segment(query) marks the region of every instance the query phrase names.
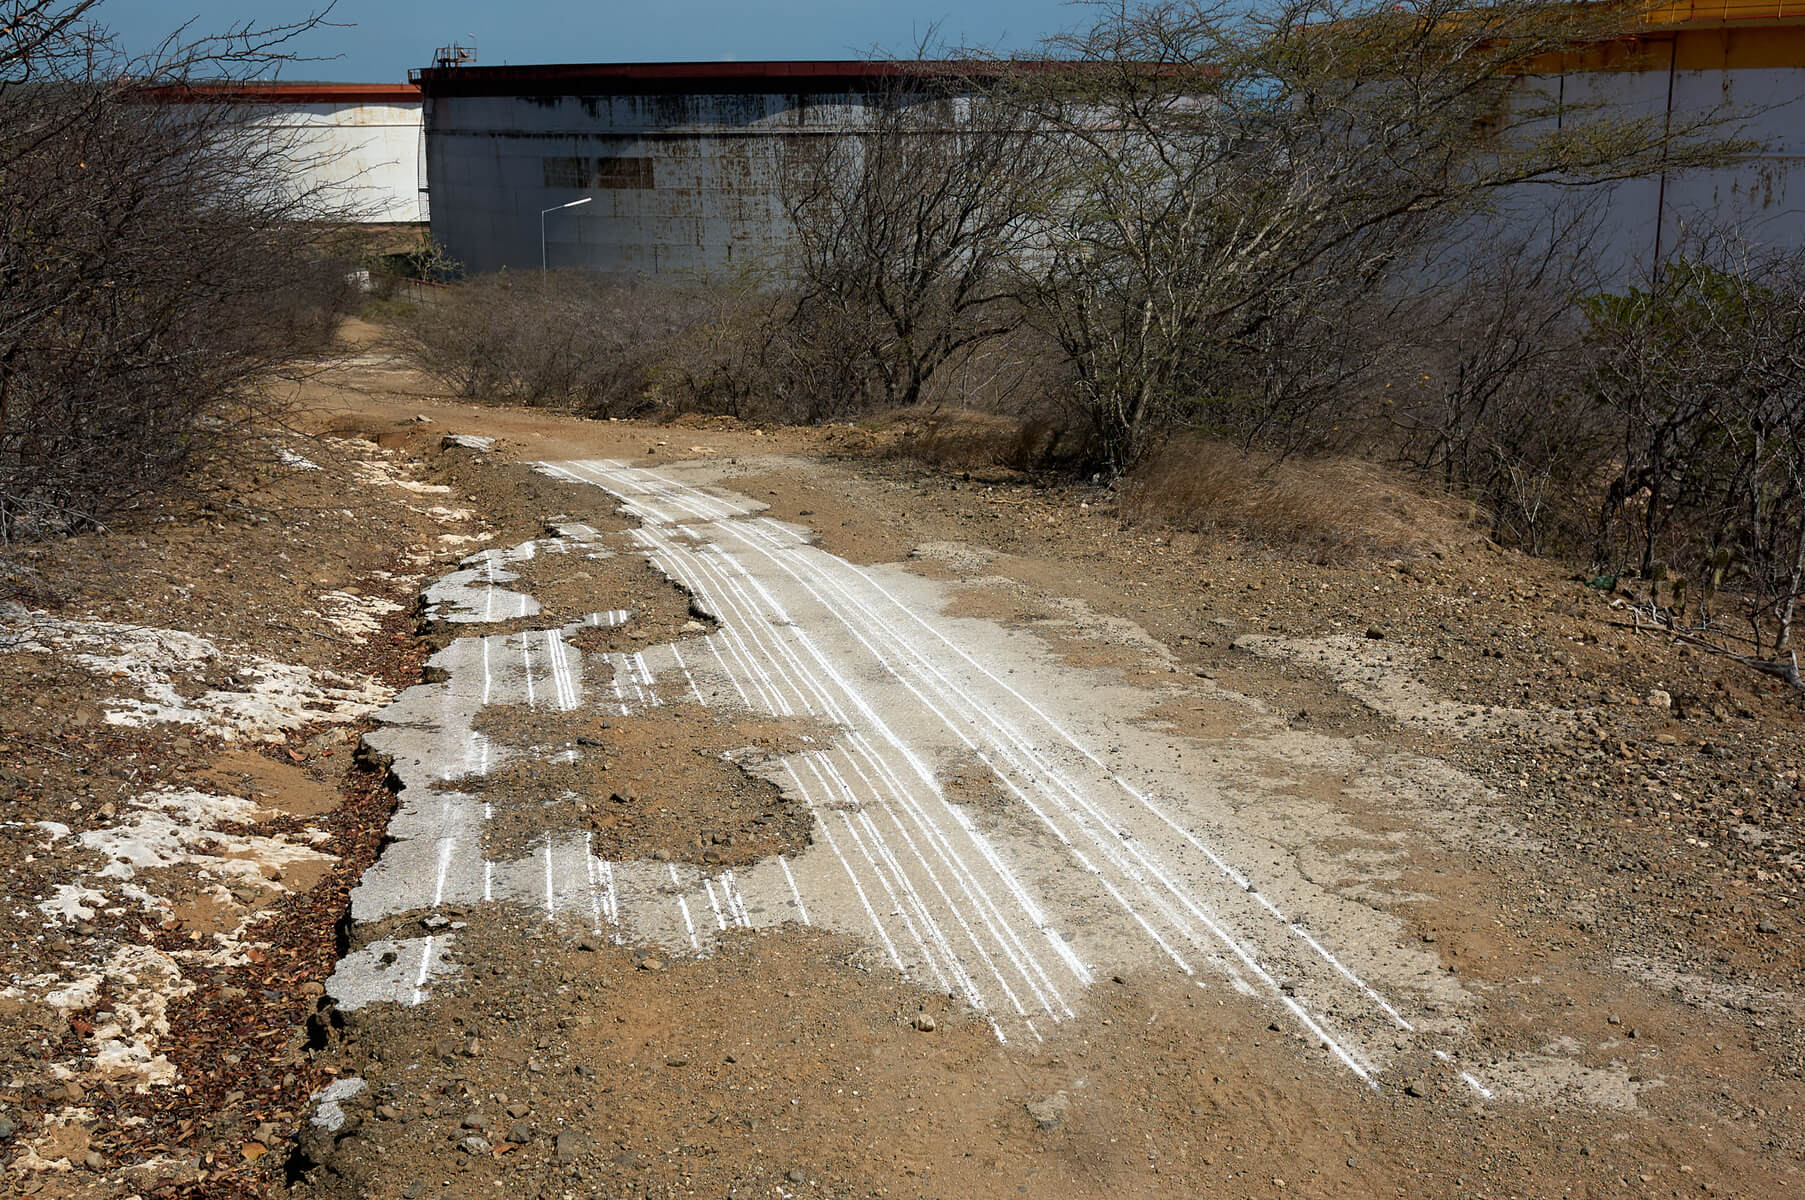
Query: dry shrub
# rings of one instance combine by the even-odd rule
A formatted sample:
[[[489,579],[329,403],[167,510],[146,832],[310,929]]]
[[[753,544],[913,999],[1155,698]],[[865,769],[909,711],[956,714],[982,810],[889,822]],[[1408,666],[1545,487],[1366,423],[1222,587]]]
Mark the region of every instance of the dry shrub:
[[[1122,485],[1121,512],[1128,521],[1238,536],[1277,548],[1302,550],[1320,562],[1366,556],[1415,554],[1462,541],[1462,523],[1445,502],[1428,496],[1382,468],[1348,458],[1278,459],[1199,438],[1171,442],[1127,478]]]
[[[324,345],[352,300],[344,248],[320,233],[349,215],[312,171],[318,162],[294,136],[194,83],[241,78],[275,65],[288,39],[315,22],[267,32],[242,22],[227,38],[191,38],[184,29],[147,57],[132,57],[78,0],[18,0],[0,7],[0,544],[55,537],[98,524],[213,457],[243,454],[246,434],[274,403],[265,377]]]
[[[632,282],[617,282],[578,271],[498,273],[445,288],[435,304],[418,306],[393,329],[392,341],[403,354],[459,397],[557,408],[599,416],[629,416],[650,411],[655,368],[679,336],[697,324],[707,304],[692,290]]]
[[[899,408],[876,414],[862,424],[880,435],[882,443],[889,454],[948,470],[979,471],[1000,469],[1027,472],[1062,467],[1085,457],[1086,449],[1071,429],[1051,419],[1009,416],[972,409],[934,405]]]
[[[690,295],[687,323],[663,343],[650,370],[648,396],[671,414],[723,415],[739,419],[758,419],[779,415],[776,398],[783,390],[778,365],[785,349],[783,335],[791,301],[781,291],[759,287],[756,279],[748,277],[696,289]]]
[[[950,470],[981,470],[1016,465],[1010,461],[1019,436],[1019,422],[1003,416],[963,409],[913,406],[882,413],[866,424],[880,431],[895,435],[886,442],[891,454]]]

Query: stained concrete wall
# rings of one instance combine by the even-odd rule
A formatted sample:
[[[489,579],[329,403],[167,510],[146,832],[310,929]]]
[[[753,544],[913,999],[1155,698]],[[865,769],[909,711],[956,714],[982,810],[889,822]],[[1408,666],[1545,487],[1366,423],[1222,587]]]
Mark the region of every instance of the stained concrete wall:
[[[725,94],[510,96],[428,96],[426,139],[433,237],[472,272],[538,268],[541,261],[541,210],[588,197],[583,206],[551,212],[545,216],[545,259],[552,268],[580,267],[617,275],[722,274],[767,263],[783,241],[783,221],[776,182],[782,139],[833,136],[857,122],[863,98],[848,94],[742,92]]]

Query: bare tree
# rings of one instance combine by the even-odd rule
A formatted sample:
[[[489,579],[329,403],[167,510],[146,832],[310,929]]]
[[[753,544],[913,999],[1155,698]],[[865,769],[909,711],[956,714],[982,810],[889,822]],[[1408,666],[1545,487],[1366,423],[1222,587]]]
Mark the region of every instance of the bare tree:
[[[1745,661],[1802,687],[1793,633],[1805,587],[1805,251],[1758,251],[1729,236],[1698,238],[1644,290],[1600,298],[1592,305],[1594,355],[1585,382],[1587,398],[1611,417],[1617,437],[1615,461],[1602,497],[1598,547],[1601,563],[1653,579],[1672,578],[1667,604],[1649,610],[1659,623],[1738,654]]]
[[[1019,326],[1010,266],[1023,248],[1031,219],[1045,210],[1055,174],[1046,143],[1018,124],[1020,110],[991,100],[986,79],[967,63],[878,63],[877,83],[859,96],[849,115],[850,133],[788,139],[779,167],[783,201],[791,229],[791,270],[796,288],[793,311],[798,359],[813,360],[814,419],[863,403],[914,405],[948,365]]]
[[[1393,452],[1404,465],[1478,501],[1489,515],[1495,539],[1536,552],[1580,549],[1592,534],[1590,501],[1573,502],[1591,492],[1610,458],[1608,423],[1575,393],[1585,354],[1586,323],[1581,304],[1601,291],[1595,248],[1606,207],[1594,192],[1577,200],[1561,195],[1512,223],[1488,218],[1481,236],[1435,251],[1401,316],[1399,352],[1380,391],[1382,412],[1398,438]]]
[[[292,39],[318,19],[270,29],[242,26],[216,38],[173,38],[148,57],[130,57],[95,20],[97,6],[87,0],[3,0],[0,17],[8,38],[0,47],[0,541],[51,534],[92,521],[151,489],[230,436],[246,414],[257,378],[329,333],[334,303],[345,294],[344,268],[333,260],[321,224],[344,215],[319,188],[303,183],[296,143],[229,102],[230,83],[286,62]]]
[[[1674,121],[1566,102],[1535,83],[1542,62],[1575,43],[1628,30],[1634,18],[1609,6],[1574,6],[1549,0],[1417,0],[1409,4],[1296,0],[1248,13],[1181,0],[1144,5],[1108,4],[1089,30],[1053,43],[1066,68],[1020,74],[1017,96],[1039,126],[1056,131],[1065,170],[1056,187],[1057,203],[1022,271],[1034,317],[1064,346],[1112,466],[1126,468],[1173,426],[1201,425],[1253,440],[1280,421],[1297,441],[1386,350],[1370,335],[1425,250],[1512,188],[1540,180],[1575,188],[1714,160],[1724,149],[1703,138],[1719,115]],[[1337,356],[1305,355],[1313,369],[1275,376],[1267,365],[1301,334]]]

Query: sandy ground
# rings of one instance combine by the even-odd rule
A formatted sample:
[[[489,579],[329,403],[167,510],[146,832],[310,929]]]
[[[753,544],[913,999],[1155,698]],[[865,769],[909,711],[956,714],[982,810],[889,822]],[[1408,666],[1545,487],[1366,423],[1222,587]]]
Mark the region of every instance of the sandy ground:
[[[1252,546],[1121,526],[1110,492],[891,460],[871,430],[755,430],[717,421],[646,427],[451,404],[369,350],[307,387],[303,432],[223,494],[43,552],[23,608],[6,614],[0,735],[9,958],[0,1003],[0,1148],[13,1192],[65,1196],[306,1193],[325,1196],[1408,1195],[1783,1195],[1804,1189],[1799,704],[1760,681],[1624,629],[1609,599],[1523,557],[1459,538],[1411,560],[1310,564]],[[444,447],[450,432],[496,438],[489,452]]]

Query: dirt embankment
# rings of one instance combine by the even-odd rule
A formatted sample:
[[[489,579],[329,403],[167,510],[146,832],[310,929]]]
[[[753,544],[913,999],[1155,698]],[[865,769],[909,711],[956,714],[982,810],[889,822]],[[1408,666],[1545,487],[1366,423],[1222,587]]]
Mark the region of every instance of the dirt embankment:
[[[431,645],[418,635],[420,582],[514,529],[516,497],[540,519],[543,503],[509,473],[482,476],[489,502],[463,486],[472,451],[443,447],[444,428],[411,415],[378,421],[317,409],[301,414],[315,432],[271,431],[232,464],[94,534],[8,552],[0,614],[0,850],[10,902],[0,908],[0,1159],[8,1192],[48,1196],[267,1194],[329,1065],[307,1055],[349,892],[380,848],[394,800],[381,771],[357,760],[357,742],[370,714],[416,680]]]

